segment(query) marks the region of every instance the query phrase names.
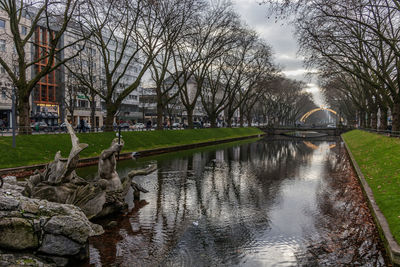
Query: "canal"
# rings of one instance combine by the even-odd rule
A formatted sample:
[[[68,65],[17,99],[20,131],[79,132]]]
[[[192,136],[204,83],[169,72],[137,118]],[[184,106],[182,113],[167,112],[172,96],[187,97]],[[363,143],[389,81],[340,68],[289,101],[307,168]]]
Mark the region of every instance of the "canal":
[[[205,148],[161,155],[154,157],[119,162],[118,169],[120,176],[126,175],[130,170],[150,164],[156,164],[158,169],[149,175],[133,177],[135,181],[151,192],[141,195],[141,200],[134,200],[131,191],[126,198],[129,208],[124,214],[98,221],[105,229],[105,234],[90,239],[90,260],[83,266],[279,266],[342,266],[346,265],[369,266],[386,266],[386,257],[376,229],[342,142],[339,138],[315,140],[266,138],[259,140],[251,140]],[[96,173],[97,166],[79,170],[80,175],[88,177]]]

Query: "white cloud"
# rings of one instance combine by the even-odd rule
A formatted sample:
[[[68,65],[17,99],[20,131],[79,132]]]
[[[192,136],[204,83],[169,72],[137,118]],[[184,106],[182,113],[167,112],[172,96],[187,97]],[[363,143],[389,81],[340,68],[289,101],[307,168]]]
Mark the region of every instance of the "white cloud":
[[[315,84],[308,74],[312,73],[316,73],[316,70],[306,70],[303,65],[304,58],[297,55],[298,47],[297,42],[293,34],[295,28],[284,21],[275,22],[275,21],[267,18],[268,10],[266,5],[259,5],[260,0],[233,0],[236,10],[241,16],[244,21],[252,28],[257,31],[266,42],[272,46],[273,51],[275,54],[274,58],[276,63],[282,68],[282,72],[289,78],[303,81],[308,83],[307,86],[306,91],[311,93],[317,105],[323,106],[325,103],[324,99],[319,87]]]
[[[295,70],[285,70],[281,72],[287,76],[296,76],[308,74],[306,73],[309,72],[305,69],[299,69]]]

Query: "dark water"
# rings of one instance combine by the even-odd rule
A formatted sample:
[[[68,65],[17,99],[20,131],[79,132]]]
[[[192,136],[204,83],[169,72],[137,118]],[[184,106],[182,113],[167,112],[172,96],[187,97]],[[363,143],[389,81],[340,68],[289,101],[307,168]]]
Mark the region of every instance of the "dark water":
[[[85,266],[300,266],[385,266],[385,256],[369,211],[350,165],[342,143],[337,139],[320,141],[284,140],[263,139],[255,142],[243,142],[199,150],[187,151],[134,161],[125,161],[118,164],[121,177],[133,168],[152,162],[157,164],[158,170],[149,175],[134,177],[135,181],[150,191],[142,197],[142,201],[133,201],[131,191],[127,198],[129,209],[125,214],[99,221],[106,228],[106,234],[90,239],[90,260]],[[96,172],[96,167],[81,170],[80,174],[89,176]],[[115,226],[105,226],[111,221],[117,221]]]

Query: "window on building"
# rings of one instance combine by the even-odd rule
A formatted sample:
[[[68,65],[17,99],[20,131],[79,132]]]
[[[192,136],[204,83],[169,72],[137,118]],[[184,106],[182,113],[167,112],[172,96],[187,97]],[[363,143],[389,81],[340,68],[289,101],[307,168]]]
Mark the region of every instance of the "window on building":
[[[22,17],[27,18],[28,18],[28,14],[27,14],[26,10],[22,10]]]
[[[6,40],[2,39],[0,39],[0,51],[5,52],[6,50]]]
[[[78,100],[78,107],[85,108],[86,108],[90,105],[88,105],[88,101],[84,100]]]
[[[1,19],[0,20],[0,28],[5,28],[5,20]]]
[[[26,35],[27,33],[27,27],[23,26],[21,26],[21,33],[22,35]]]

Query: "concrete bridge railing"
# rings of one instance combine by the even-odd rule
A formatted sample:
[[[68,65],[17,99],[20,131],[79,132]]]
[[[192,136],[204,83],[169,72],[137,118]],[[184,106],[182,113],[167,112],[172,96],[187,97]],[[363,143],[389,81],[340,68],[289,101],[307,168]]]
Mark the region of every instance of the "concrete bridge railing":
[[[261,130],[269,135],[278,135],[290,132],[297,131],[314,131],[320,133],[324,133],[330,136],[338,136],[345,132],[346,132],[352,129],[346,127],[331,128],[301,127],[257,127]]]

